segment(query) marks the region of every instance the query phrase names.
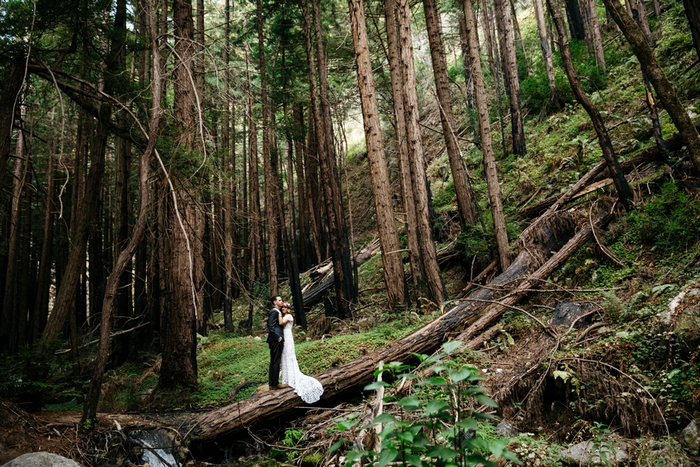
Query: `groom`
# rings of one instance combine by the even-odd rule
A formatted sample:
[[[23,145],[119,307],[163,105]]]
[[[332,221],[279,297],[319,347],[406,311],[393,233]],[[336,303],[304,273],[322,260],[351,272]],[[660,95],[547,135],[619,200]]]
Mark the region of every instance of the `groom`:
[[[272,298],[272,308],[269,313],[267,325],[268,327],[268,334],[267,341],[269,346],[270,352],[269,383],[270,389],[274,389],[279,388],[279,377],[282,352],[284,344],[283,339],[283,329],[278,320],[278,316],[280,308],[284,302],[279,295]]]

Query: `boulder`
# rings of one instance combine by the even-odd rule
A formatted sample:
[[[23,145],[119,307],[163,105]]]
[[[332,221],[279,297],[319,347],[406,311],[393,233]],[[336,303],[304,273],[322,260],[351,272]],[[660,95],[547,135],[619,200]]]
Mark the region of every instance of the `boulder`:
[[[509,423],[505,421],[501,421],[496,427],[495,431],[498,436],[510,438],[517,437],[520,432]]]
[[[585,441],[570,447],[560,453],[562,460],[565,464],[575,466],[598,466],[627,465],[629,461],[628,449],[630,444],[623,440],[617,441]]]
[[[597,308],[596,304],[588,302],[579,303],[575,302],[560,302],[555,307],[550,324],[560,326],[569,327],[579,317]],[[588,316],[576,322],[575,328],[579,329],[587,327],[592,324],[591,316]]]
[[[681,444],[693,455],[697,456],[700,452],[700,429],[694,419],[692,422],[681,431]]]
[[[20,456],[3,465],[2,467],[79,467],[81,466],[74,461],[54,453],[44,452],[36,452],[32,453],[27,453]]]

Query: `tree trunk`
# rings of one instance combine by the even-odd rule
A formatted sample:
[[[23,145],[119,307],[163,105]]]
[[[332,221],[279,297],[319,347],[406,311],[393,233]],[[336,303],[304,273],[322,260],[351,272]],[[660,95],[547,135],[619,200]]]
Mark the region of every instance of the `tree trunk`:
[[[90,431],[95,425],[97,410],[105,368],[109,356],[112,313],[116,307],[117,293],[123,272],[130,264],[132,256],[140,244],[146,230],[149,210],[149,185],[150,159],[155,150],[160,122],[160,107],[162,87],[160,61],[156,59],[153,63],[154,79],[151,84],[152,94],[152,109],[148,144],[141,157],[139,165],[139,211],[132,235],[117,257],[114,267],[107,280],[100,322],[100,337],[92,374],[83,409],[83,413],[80,423],[81,431]],[[160,54],[155,34],[147,34],[151,39],[151,49],[155,58]],[[147,17],[150,21],[150,31],[155,31],[155,18],[150,7],[150,3],[146,3]]]
[[[621,203],[625,209],[630,209],[634,202],[634,194],[626,180],[623,173],[601,116],[598,110],[583,90],[575,71],[560,9],[555,0],[547,0],[548,9],[553,19],[558,35],[561,54],[566,73],[577,101],[583,106],[590,118],[596,133],[603,157],[607,164],[617,190]]]
[[[13,355],[18,352],[20,338],[19,334],[20,320],[26,320],[26,310],[24,315],[19,307],[20,297],[18,286],[21,282],[20,275],[21,266],[23,259],[20,254],[22,230],[22,212],[21,207],[25,183],[29,165],[25,153],[24,134],[21,128],[17,133],[14,161],[12,165],[12,182],[11,199],[8,220],[9,226],[7,240],[7,269],[5,281],[3,285],[4,293],[0,323],[0,349]],[[22,120],[24,120],[24,105],[21,109]]]
[[[319,152],[326,210],[326,219],[330,236],[330,245],[334,267],[337,314],[341,318],[349,318],[353,315],[351,309],[357,299],[357,284],[353,276],[353,268],[347,227],[337,166],[335,147],[333,140],[331,112],[328,97],[328,72],[320,23],[320,13],[317,0],[312,0],[314,25],[317,40],[316,49],[319,83],[318,92],[320,108],[316,117],[320,122],[317,137],[319,143],[323,142],[323,146],[319,145]]]
[[[14,59],[9,63],[7,75],[4,78],[2,92],[0,95],[0,180],[4,179],[5,172],[7,168],[7,161],[9,157],[12,146],[12,130],[15,118],[16,102],[24,82],[25,64],[25,58],[21,56]]]
[[[472,109],[474,108],[474,100],[473,81],[471,75],[471,67],[469,58],[468,41],[463,13],[459,12],[458,17],[461,50],[463,71],[465,82],[466,102],[467,108]]]
[[[365,136],[377,223],[382,252],[383,272],[389,307],[393,311],[397,305],[405,304],[404,287],[404,275],[397,231],[394,216],[391,194],[391,190],[382,137],[380,118],[373,76],[362,0],[348,0],[357,70],[357,77],[360,94]]]
[[[662,68],[657,61],[649,44],[640,28],[633,19],[624,11],[624,7],[616,0],[604,0],[606,8],[626,38],[639,61],[642,70],[647,76],[677,129],[688,146],[688,150],[696,170],[700,170],[700,136],[683,105],[680,101],[672,85],[668,80]]]
[[[279,216],[277,212],[278,178],[276,156],[271,150],[270,105],[267,92],[267,82],[263,32],[262,7],[261,0],[256,0],[258,46],[259,50],[259,66],[262,114],[262,152],[264,169],[265,189],[264,195],[265,203],[265,218],[267,229],[267,239],[268,247],[267,252],[270,293],[271,297],[278,295],[278,266],[277,262],[279,229],[278,222]]]
[[[588,30],[593,51],[595,55],[597,64],[601,71],[605,73],[607,68],[606,65],[602,40],[596,4],[596,0],[581,0]]]
[[[487,99],[481,67],[476,29],[476,23],[471,0],[464,0],[463,6],[469,43],[470,59],[472,66],[472,75],[474,80],[476,105],[480,126],[481,149],[488,188],[489,198],[494,225],[494,231],[496,239],[501,270],[505,271],[510,264],[509,248],[496,166],[492,142]]]
[[[697,1],[691,0],[683,0],[683,4],[688,21],[693,40],[693,42],[699,61],[700,59],[700,5]]]
[[[552,52],[549,46],[547,36],[547,31],[544,14],[544,10],[542,0],[533,0],[541,48],[550,90],[550,99],[554,104],[555,109],[560,109],[561,106],[559,101],[553,65]]]
[[[495,0],[494,2],[501,46],[501,52],[503,59],[505,75],[508,85],[511,117],[512,139],[512,153],[522,156],[526,155],[526,149],[520,93],[520,88],[517,63],[510,14],[510,9],[507,4],[508,0]]]
[[[413,192],[416,212],[417,228],[423,273],[427,283],[431,300],[439,305],[447,298],[438,263],[430,225],[428,192],[422,141],[419,124],[420,120],[416,88],[410,15],[410,8],[407,0],[399,0],[396,4],[397,22],[401,69],[404,86],[404,114],[409,152],[409,162],[411,174],[412,188],[409,192]]]
[[[38,268],[37,290],[37,295],[30,321],[30,344],[32,345],[38,341],[47,319],[51,281],[51,265],[54,231],[53,219],[54,215],[54,173],[53,162],[56,151],[56,137],[55,126],[52,124],[52,131],[49,138],[48,163],[46,174],[46,196],[41,253]],[[51,120],[54,124],[55,111],[51,111]]]
[[[98,144],[90,154],[90,166],[89,173],[83,188],[82,175],[76,175],[75,199],[71,222],[75,219],[73,233],[71,239],[71,247],[59,288],[57,292],[53,308],[48,318],[40,343],[44,347],[60,337],[69,314],[74,310],[73,306],[84,268],[87,243],[90,231],[91,220],[95,218],[100,195],[100,189],[103,185],[105,162],[105,153],[96,148],[104,149],[106,145]],[[106,138],[106,131],[101,124],[95,139]],[[84,154],[84,150],[79,147],[75,152]]]
[[[579,4],[579,0],[564,0],[566,8],[569,29],[572,40],[580,41],[585,39],[585,35],[584,31],[582,18]]]
[[[501,88],[501,71],[500,62],[496,59],[499,55],[498,48],[494,39],[495,31],[493,28],[491,9],[486,0],[482,0],[482,13],[484,36],[484,45],[486,49],[488,62],[493,78],[496,94],[496,106],[499,118],[499,126],[503,153],[503,157],[506,158],[508,153],[506,148],[505,125],[501,103],[503,94]],[[473,24],[477,25],[476,15]],[[478,43],[478,33],[477,35],[477,45]],[[503,81],[507,84],[507,79]]]
[[[517,56],[517,47],[519,43],[525,66],[524,72],[526,77],[530,75],[530,67],[528,59],[527,53],[520,29],[515,6],[515,0],[508,0],[508,5],[510,12],[512,22],[512,26],[514,37],[514,49],[516,52],[516,58]]]
[[[261,215],[259,181],[258,145],[257,138],[257,129],[253,115],[253,98],[251,86],[251,78],[248,71],[248,45],[246,45],[246,83],[248,98],[248,124],[249,130],[248,139],[249,161],[249,175],[248,179],[249,183],[250,243],[251,258],[250,259],[250,285],[263,278],[263,258],[261,224]],[[249,326],[253,324],[250,321]]]
[[[202,245],[197,226],[201,226],[203,220],[196,210],[196,203],[190,190],[192,183],[187,175],[176,173],[170,174],[162,173],[168,186],[165,218],[170,234],[164,254],[165,265],[162,269],[167,275],[165,281],[169,295],[163,320],[164,325],[161,329],[163,352],[160,376],[158,386],[160,390],[181,387],[197,387],[196,343],[195,334],[198,320],[202,311],[202,305],[200,284]],[[193,53],[192,46],[194,30],[191,0],[173,0],[173,20],[175,40],[174,93],[174,117],[180,129],[175,141],[173,158],[189,157],[191,151],[195,151],[195,132],[196,113],[194,84],[190,78],[193,71]]]
[[[467,226],[476,225],[478,221],[476,210],[472,196],[471,184],[463,158],[458,144],[455,126],[455,121],[452,109],[452,99],[443,44],[440,20],[436,0],[423,0],[423,4],[432,62],[433,73],[435,81],[438,104],[440,111],[440,116],[448,158],[450,163],[462,228],[466,230]]]
[[[411,173],[405,115],[404,97],[403,93],[404,85],[402,73],[400,66],[395,6],[394,0],[384,0],[385,12],[385,24],[387,35],[387,48],[391,79],[397,150],[400,172],[402,197],[405,214],[405,226],[412,282],[415,293],[418,294],[418,284],[424,280],[424,275],[422,271],[420,245],[417,230],[416,210],[411,179]]]

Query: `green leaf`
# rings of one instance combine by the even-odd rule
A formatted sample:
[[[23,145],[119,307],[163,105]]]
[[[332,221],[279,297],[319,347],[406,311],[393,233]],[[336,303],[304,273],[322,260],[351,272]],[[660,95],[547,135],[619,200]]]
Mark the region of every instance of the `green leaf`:
[[[468,379],[473,373],[469,367],[463,366],[457,370],[452,370],[448,372],[450,379],[455,383],[463,381]]]
[[[366,391],[371,391],[376,390],[383,387],[385,388],[390,386],[389,384],[383,381],[376,381],[364,387],[365,392]]]
[[[458,453],[456,450],[443,446],[438,445],[433,447],[426,455],[433,458],[441,459],[443,461],[447,461],[456,457]]]
[[[462,341],[451,341],[443,344],[442,347],[445,351],[448,354],[453,353],[452,352],[460,347],[463,343]]]
[[[372,425],[375,425],[380,423],[384,424],[388,423],[392,423],[396,421],[396,419],[392,414],[385,412],[384,412],[372,420]]]
[[[420,456],[416,455],[408,455],[406,456],[405,457],[405,462],[415,467],[422,467],[426,465],[422,461]]]
[[[474,397],[477,401],[486,406],[496,408],[498,407],[498,404],[489,397],[484,394],[479,393],[481,394],[475,394]]]
[[[478,428],[478,424],[475,418],[467,418],[462,420],[455,424],[456,427],[466,430],[472,429],[473,430],[477,430]]]
[[[337,441],[330,446],[326,452],[326,454],[331,454],[342,446],[344,442],[344,440],[340,439],[342,440]]]
[[[568,371],[556,370],[552,372],[555,379],[559,378],[563,380],[565,382],[569,379],[571,375]]]
[[[398,455],[398,451],[393,448],[389,448],[391,449],[386,449],[381,452],[379,457],[378,464],[379,467],[383,467],[387,465],[393,461]]]
[[[428,403],[425,409],[425,414],[429,416],[439,413],[440,411],[447,410],[449,406],[443,401],[437,400],[432,400],[428,402]]]
[[[423,406],[420,400],[413,396],[409,396],[411,397],[406,397],[398,401],[397,404],[402,407],[406,410],[412,411],[420,409]]]

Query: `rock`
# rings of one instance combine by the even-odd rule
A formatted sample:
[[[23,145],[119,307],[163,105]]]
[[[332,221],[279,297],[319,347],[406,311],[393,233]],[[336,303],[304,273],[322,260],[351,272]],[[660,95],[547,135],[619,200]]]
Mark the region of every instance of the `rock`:
[[[683,447],[690,451],[692,455],[697,456],[700,452],[700,429],[697,424],[695,420],[692,421],[681,432],[681,443]]]
[[[501,421],[496,427],[495,431],[498,436],[503,437],[509,437],[507,438],[517,437],[520,432],[516,429],[509,423],[505,421]]]
[[[561,452],[560,456],[563,462],[568,465],[581,466],[599,466],[622,465],[627,465],[629,458],[628,452],[629,444],[625,441],[618,441],[614,442],[610,441],[595,442],[591,441],[585,441],[576,445],[572,446]]]
[[[638,462],[637,465],[650,465],[649,461],[653,462],[659,460],[663,460],[663,467],[686,467],[694,465],[685,452],[679,442],[672,438],[667,438],[664,440],[648,440],[640,444],[636,458]]]
[[[75,461],[53,453],[45,452],[35,452],[33,453],[27,453],[20,456],[3,465],[2,467],[81,467]]]
[[[579,317],[595,309],[597,305],[593,303],[561,302],[556,305],[550,324],[560,326],[568,327]],[[575,328],[579,329],[587,327],[591,325],[592,321],[591,317],[589,316],[576,322]]]

